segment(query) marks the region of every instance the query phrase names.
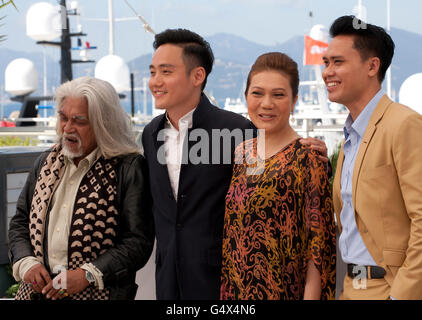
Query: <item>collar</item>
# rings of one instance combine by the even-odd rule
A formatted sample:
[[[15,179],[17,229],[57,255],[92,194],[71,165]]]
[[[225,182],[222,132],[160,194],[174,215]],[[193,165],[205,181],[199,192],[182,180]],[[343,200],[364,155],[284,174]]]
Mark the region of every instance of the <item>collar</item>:
[[[191,129],[192,127],[193,119],[193,115],[196,109],[197,108],[194,108],[179,119],[178,124],[179,129],[182,128],[187,128]],[[167,112],[165,114],[166,121],[165,122],[165,127],[170,128],[176,130],[169,118]]]
[[[208,99],[204,93],[202,93],[200,101],[198,105],[194,110],[192,118],[192,128],[202,127],[204,122],[209,122],[208,113],[212,107],[217,108],[211,104]],[[163,129],[165,125],[166,121],[166,114],[161,114],[152,120],[150,124],[151,128],[153,134],[157,134],[159,130]]]
[[[380,101],[384,94],[380,89],[369,102],[358,116],[354,122],[350,114],[350,112],[346,120],[344,128],[344,133],[346,140],[350,134],[352,129],[362,138],[365,132],[366,128],[373,113],[376,107]]]
[[[88,169],[89,168],[97,161],[100,156],[99,148],[97,146],[91,153],[81,160],[80,161],[78,167],[87,165]],[[74,165],[74,161],[66,156],[64,156],[65,162],[66,165],[70,164]]]

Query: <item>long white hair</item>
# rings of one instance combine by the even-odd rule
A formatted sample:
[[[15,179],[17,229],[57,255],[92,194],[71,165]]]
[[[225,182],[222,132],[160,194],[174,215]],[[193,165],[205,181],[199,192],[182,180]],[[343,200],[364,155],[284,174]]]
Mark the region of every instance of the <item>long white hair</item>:
[[[90,123],[95,135],[97,145],[102,156],[109,158],[130,154],[140,154],[140,148],[136,143],[129,116],[123,108],[120,103],[118,95],[113,86],[108,82],[92,77],[81,77],[62,84],[56,91],[55,98],[57,105],[57,113],[61,110],[64,101],[66,97],[79,98],[85,98],[88,104],[88,114]],[[58,119],[56,129],[59,140],[62,135],[62,130]]]

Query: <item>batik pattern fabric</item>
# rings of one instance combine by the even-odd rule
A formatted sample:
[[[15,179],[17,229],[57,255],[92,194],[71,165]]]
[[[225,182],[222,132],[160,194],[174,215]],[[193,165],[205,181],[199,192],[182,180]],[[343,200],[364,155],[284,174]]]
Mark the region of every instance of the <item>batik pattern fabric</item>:
[[[107,159],[100,157],[93,165],[82,179],[76,196],[70,229],[68,245],[68,270],[73,270],[80,267],[86,263],[92,262],[115,245],[119,221],[117,194],[117,185],[116,168],[117,158]],[[29,230],[34,255],[43,263],[44,252],[43,247],[43,241],[46,217],[50,201],[64,173],[65,163],[61,149],[55,146],[44,162],[37,180],[31,205]],[[110,291],[107,287],[101,290],[91,284],[80,293],[70,295],[67,299],[78,300],[109,300]],[[34,293],[30,284],[21,282],[15,300],[31,300]]]
[[[220,298],[224,299],[253,300],[299,300],[304,298],[305,285],[308,262],[312,260],[321,276],[321,300],[335,299],[335,272],[336,262],[335,229],[330,185],[324,164],[313,151],[296,140],[268,159],[262,161],[257,155],[257,138],[243,142],[237,148],[235,154],[235,163],[231,183],[226,199],[223,241],[223,260]]]

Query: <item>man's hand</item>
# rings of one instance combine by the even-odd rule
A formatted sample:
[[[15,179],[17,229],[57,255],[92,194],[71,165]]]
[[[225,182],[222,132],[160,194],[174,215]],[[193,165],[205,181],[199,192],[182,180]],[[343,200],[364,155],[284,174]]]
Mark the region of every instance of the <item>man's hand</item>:
[[[44,287],[44,286],[48,284],[51,280],[50,276],[44,265],[40,263],[41,264],[37,264],[27,271],[24,276],[24,282],[32,285],[32,288],[35,292],[40,293]]]
[[[300,139],[300,143],[304,145],[309,145],[311,149],[317,151],[320,155],[317,157],[325,163],[329,162],[328,155],[328,150],[324,141],[320,140],[316,138],[309,137],[307,138]]]
[[[89,283],[85,275],[85,270],[78,268],[78,269],[66,271],[66,282],[62,281],[64,276],[60,274],[54,278],[55,282],[59,284],[58,288],[54,288],[53,285],[54,280],[49,283],[43,288],[42,293],[46,295],[47,298],[53,300],[60,299],[69,295],[78,293],[85,289],[85,288],[89,286]]]

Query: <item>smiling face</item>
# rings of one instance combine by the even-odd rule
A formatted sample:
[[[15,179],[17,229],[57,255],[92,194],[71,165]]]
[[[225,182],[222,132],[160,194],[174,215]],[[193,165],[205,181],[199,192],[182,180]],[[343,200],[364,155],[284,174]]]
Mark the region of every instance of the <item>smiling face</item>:
[[[350,109],[359,104],[363,97],[365,97],[371,82],[374,82],[374,76],[378,70],[374,71],[373,64],[374,60],[379,58],[369,58],[363,61],[359,52],[354,46],[354,37],[350,35],[340,35],[335,37],[329,44],[328,48],[323,57],[325,68],[322,73],[322,76],[327,88],[329,101],[336,102],[344,105]]]
[[[80,98],[66,97],[63,102],[61,109],[59,112],[59,116],[61,135],[60,141],[65,155],[74,160],[75,165],[77,165],[79,161],[91,153],[97,146],[94,132],[89,121],[88,112],[88,104],[85,98]]]
[[[205,74],[202,67],[193,68],[190,72],[187,72],[186,66],[182,57],[183,48],[172,44],[164,44],[157,48],[153,56],[150,68],[150,72],[149,87],[155,99],[155,104],[158,109],[166,109],[169,115],[175,114],[179,114],[183,115],[198,104],[201,91],[201,85],[204,79],[198,79],[198,72]]]
[[[289,119],[290,114],[293,110],[298,97],[293,95],[288,76],[280,72],[271,70],[258,72],[252,75],[249,87],[246,96],[249,116],[254,125],[259,129],[265,129],[265,135],[281,134],[285,129],[290,128]]]

